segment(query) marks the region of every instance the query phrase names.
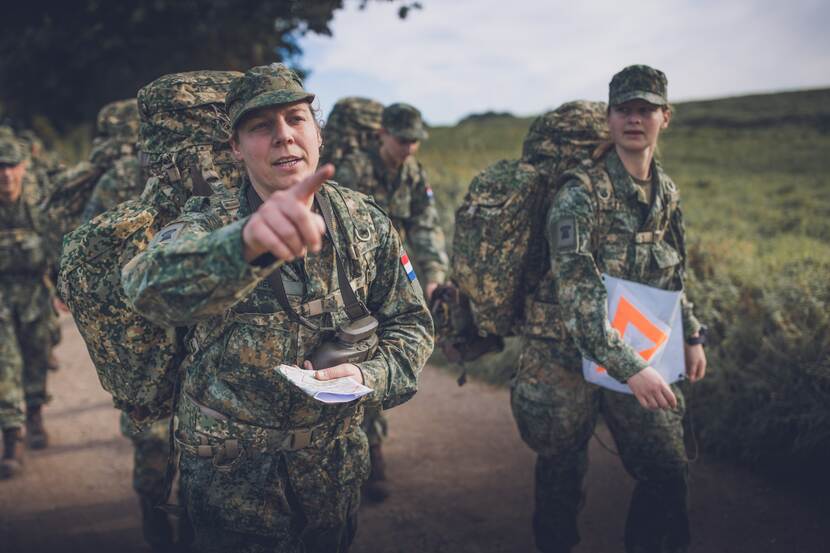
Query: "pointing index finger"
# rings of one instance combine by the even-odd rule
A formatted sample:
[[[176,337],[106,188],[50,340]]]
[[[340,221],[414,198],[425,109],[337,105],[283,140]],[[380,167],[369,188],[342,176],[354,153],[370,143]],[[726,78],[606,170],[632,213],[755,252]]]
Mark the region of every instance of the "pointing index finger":
[[[313,174],[295,185],[291,189],[292,192],[299,201],[304,202],[308,201],[321,187],[323,183],[334,175],[334,166],[331,164],[326,164],[320,168]]]

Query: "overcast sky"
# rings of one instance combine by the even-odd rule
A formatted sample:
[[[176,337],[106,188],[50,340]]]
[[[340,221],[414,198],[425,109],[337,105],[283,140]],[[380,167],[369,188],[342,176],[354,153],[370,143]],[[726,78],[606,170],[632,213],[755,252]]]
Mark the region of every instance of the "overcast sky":
[[[332,37],[309,35],[299,42],[306,52],[300,64],[312,70],[306,87],[317,94],[325,116],[338,97],[361,94],[388,103],[404,100],[420,108],[431,125],[451,124],[467,114],[490,110],[507,111],[520,115],[538,114],[571,99],[607,99],[607,84],[614,72],[631,63],[648,63],[668,73],[670,101],[679,101],[750,93],[830,86],[830,3],[826,0],[647,0],[627,2],[612,0],[420,0],[425,8],[411,12],[403,22],[396,17],[397,4],[372,3],[361,13],[355,0],[346,0],[347,8],[336,13]]]

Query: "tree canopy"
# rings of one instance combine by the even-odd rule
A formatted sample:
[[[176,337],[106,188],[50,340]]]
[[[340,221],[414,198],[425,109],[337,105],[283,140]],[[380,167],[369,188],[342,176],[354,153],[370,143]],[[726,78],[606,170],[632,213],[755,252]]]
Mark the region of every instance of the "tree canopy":
[[[93,118],[101,106],[110,101],[134,96],[140,87],[163,74],[199,69],[242,70],[252,66],[277,61],[296,62],[301,52],[296,39],[307,32],[331,35],[330,23],[335,11],[343,7],[344,0],[69,0],[62,2],[20,2],[0,19],[0,99],[5,111],[19,121],[26,122],[36,115],[45,116],[53,125],[62,128]],[[361,9],[371,2],[394,2],[400,4],[398,15],[403,18],[411,9],[420,7],[420,3],[406,0],[359,0]]]

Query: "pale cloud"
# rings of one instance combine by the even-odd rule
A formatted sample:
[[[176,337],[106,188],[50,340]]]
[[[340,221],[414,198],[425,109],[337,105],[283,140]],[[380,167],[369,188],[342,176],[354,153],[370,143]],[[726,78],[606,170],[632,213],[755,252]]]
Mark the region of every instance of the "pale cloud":
[[[332,38],[309,36],[300,41],[306,52],[302,63],[313,71],[306,84],[319,95],[324,112],[342,95],[365,95],[384,102],[407,101],[419,107],[432,124],[452,123],[468,113],[491,110],[533,115],[574,98],[604,99],[611,74],[630,63],[646,63],[663,69],[669,76],[671,98],[676,100],[722,96],[741,93],[830,85],[830,40],[823,26],[830,18],[830,8],[816,0],[782,2],[764,1],[646,0],[629,3],[607,0],[581,2],[529,0],[421,0],[425,7],[402,22],[395,16],[395,5],[372,4],[361,13],[353,2],[335,16]]]

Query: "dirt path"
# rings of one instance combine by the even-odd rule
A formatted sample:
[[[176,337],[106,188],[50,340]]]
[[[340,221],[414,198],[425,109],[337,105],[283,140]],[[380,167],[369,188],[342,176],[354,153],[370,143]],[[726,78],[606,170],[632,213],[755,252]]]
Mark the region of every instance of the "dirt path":
[[[507,391],[473,382],[459,389],[451,376],[433,368],[426,368],[420,393],[410,403],[389,412],[391,435],[386,447],[393,496],[383,505],[366,505],[362,511],[355,553],[460,553],[533,552],[530,524],[534,457],[520,440],[510,414]],[[130,486],[131,446],[118,432],[118,416],[105,392],[100,388],[83,345],[70,319],[63,319],[64,341],[57,352],[63,369],[51,376],[50,387],[55,398],[45,411],[51,442],[49,449],[28,454],[25,475],[16,480],[0,482],[0,553],[99,552],[147,552],[140,535],[138,506]],[[709,460],[705,456],[692,466],[691,514],[693,529],[693,553],[822,553],[830,550],[830,531],[823,526],[824,516],[810,509],[795,492],[775,486],[743,470]],[[581,522],[582,541],[576,553],[621,551],[625,511],[632,486],[617,458],[591,441],[591,467],[587,478],[588,500]],[[611,442],[605,431],[599,430],[606,444]]]

